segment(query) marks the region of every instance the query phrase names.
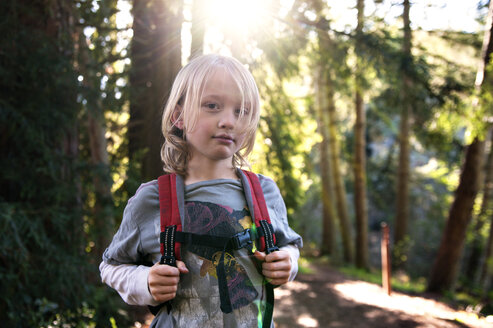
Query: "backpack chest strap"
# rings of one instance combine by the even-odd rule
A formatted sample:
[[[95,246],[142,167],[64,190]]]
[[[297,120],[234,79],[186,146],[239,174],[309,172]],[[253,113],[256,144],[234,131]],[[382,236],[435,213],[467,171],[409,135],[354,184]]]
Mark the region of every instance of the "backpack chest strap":
[[[165,250],[169,250],[169,252],[165,252],[164,256],[169,256],[168,253],[172,253],[172,246],[171,242],[173,239],[175,243],[204,246],[228,251],[233,250],[238,250],[244,248],[251,248],[253,244],[253,237],[250,229],[246,229],[230,237],[225,237],[208,235],[204,235],[187,232],[179,231],[176,230],[176,226],[170,226],[165,229],[165,231],[160,233],[160,242],[166,246],[164,246]],[[174,234],[174,238],[170,236]]]

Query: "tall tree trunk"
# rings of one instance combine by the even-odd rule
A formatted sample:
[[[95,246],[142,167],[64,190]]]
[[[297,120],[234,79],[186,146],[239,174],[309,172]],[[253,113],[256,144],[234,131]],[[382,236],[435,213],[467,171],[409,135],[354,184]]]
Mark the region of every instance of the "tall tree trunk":
[[[320,165],[322,184],[322,232],[321,255],[333,255],[335,250],[335,227],[334,223],[336,215],[332,197],[333,193],[333,188],[331,178],[332,174],[331,172],[329,152],[329,142],[327,116],[327,107],[325,87],[322,70],[320,68],[316,84],[316,106],[318,130],[322,137],[320,144]]]
[[[336,210],[340,225],[343,247],[343,252],[344,260],[348,263],[353,262],[353,247],[352,232],[347,207],[346,193],[340,167],[339,158],[340,153],[339,149],[337,133],[337,122],[335,102],[334,98],[333,73],[331,69],[328,65],[324,65],[324,70],[320,73],[322,74],[326,92],[324,102],[327,102],[327,109],[329,140],[330,167],[332,175],[329,179],[332,179],[334,185]],[[318,35],[320,51],[321,56],[329,55],[334,45],[328,33],[328,22],[324,18],[320,18],[319,25],[327,28],[327,31],[320,27],[318,30]],[[315,3],[317,12],[321,15],[323,3]]]
[[[454,201],[450,210],[448,219],[437,256],[431,272],[431,276],[428,285],[428,291],[443,291],[451,288],[453,285],[464,243],[466,229],[470,219],[474,203],[479,187],[479,181],[484,153],[485,143],[478,135],[467,148],[465,162],[461,173],[459,185],[457,189]],[[476,82],[476,88],[482,91],[486,86],[491,87],[491,82],[488,78],[487,66],[490,61],[491,54],[493,46],[493,2],[490,2],[487,23],[487,29],[483,38],[482,61],[478,71]]]
[[[346,193],[340,167],[339,158],[340,153],[338,143],[336,122],[337,122],[332,79],[328,76],[326,81],[328,106],[329,128],[329,145],[331,161],[330,165],[332,170],[332,178],[335,184],[336,207],[341,228],[342,240],[344,248],[344,260],[349,263],[353,262],[353,257],[352,234],[347,207]]]
[[[134,0],[132,10],[134,18],[133,29],[134,33],[131,46],[132,69],[130,76],[130,83],[132,90],[128,131],[129,143],[129,155],[132,160],[140,160],[142,178],[146,180],[155,178],[163,173],[160,155],[160,150],[164,140],[161,131],[161,119],[162,109],[167,100],[174,79],[181,66],[181,27],[183,20],[183,9],[182,0],[163,1],[155,0]]]
[[[467,277],[474,281],[477,275],[483,248],[483,239],[481,232],[487,220],[490,213],[491,201],[493,182],[493,148],[490,146],[493,141],[493,129],[490,128],[489,137],[490,135],[490,145],[487,159],[485,167],[485,177],[483,185],[483,192],[480,211],[475,219],[473,231],[473,240],[471,244],[471,249],[467,263],[465,273]]]
[[[192,36],[191,47],[190,58],[193,58],[203,54],[204,50],[205,23],[205,12],[204,14],[205,6],[205,0],[193,0],[192,15],[192,23],[191,32]]]
[[[435,262],[433,267],[428,285],[428,291],[433,292],[440,292],[451,288],[454,282],[460,259],[464,243],[466,230],[479,187],[479,179],[484,149],[484,143],[477,136],[472,143],[468,146],[464,165],[461,173],[460,182],[456,192],[455,198],[449,213],[448,219]]]
[[[368,226],[366,191],[366,160],[365,151],[366,146],[365,139],[366,117],[364,107],[362,91],[362,71],[360,62],[362,58],[359,57],[359,42],[361,42],[364,22],[364,0],[357,0],[357,7],[358,22],[356,30],[356,47],[355,86],[355,101],[356,123],[354,128],[355,138],[354,173],[354,183],[355,197],[354,197],[356,217],[356,266],[360,268],[368,268]]]
[[[409,14],[410,10],[410,4],[409,0],[403,0],[403,26],[404,34],[402,50],[403,60],[403,74],[402,78],[403,84],[401,88],[401,103],[402,105],[400,119],[399,150],[399,163],[398,165],[396,211],[394,237],[394,241],[395,245],[405,251],[405,245],[403,245],[407,231],[409,212],[409,188],[410,166],[410,144],[409,140],[410,134],[412,114],[412,101],[409,93],[412,87],[412,81],[409,75],[409,70],[412,63],[411,45],[412,39]],[[396,259],[395,264],[400,265],[399,259]]]

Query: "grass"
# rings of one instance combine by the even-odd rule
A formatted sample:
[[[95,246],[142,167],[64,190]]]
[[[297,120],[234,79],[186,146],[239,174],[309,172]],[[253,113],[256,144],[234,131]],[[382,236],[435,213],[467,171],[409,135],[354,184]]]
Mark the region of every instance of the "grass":
[[[310,264],[322,264],[329,265],[340,272],[350,277],[360,280],[380,285],[382,284],[382,275],[380,270],[373,268],[369,270],[359,269],[354,266],[346,265],[339,263],[326,256],[320,257],[300,257],[299,264],[299,273],[311,274],[314,273],[314,269],[310,267]],[[391,279],[392,289],[398,291],[406,293],[411,293],[415,294],[424,292],[426,288],[426,278],[412,279],[409,276],[402,272],[397,272],[392,275]]]

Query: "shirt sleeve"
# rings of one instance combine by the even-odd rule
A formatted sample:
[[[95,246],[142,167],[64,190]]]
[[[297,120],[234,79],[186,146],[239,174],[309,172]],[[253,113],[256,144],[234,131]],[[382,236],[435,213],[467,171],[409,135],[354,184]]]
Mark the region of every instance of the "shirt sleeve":
[[[126,264],[115,265],[109,264],[103,261],[99,267],[101,275],[102,281],[117,291],[125,302],[131,305],[151,305],[155,306],[160,303],[154,300],[148,288],[148,278],[150,267],[140,265]]]
[[[300,254],[298,247],[295,245],[285,245],[287,246],[280,247],[280,249],[289,253],[291,260],[291,270],[290,275],[288,281],[293,281],[295,278],[298,272],[298,261]]]
[[[295,245],[298,249],[303,247],[302,239],[289,225],[287,217],[287,212],[285,204],[281,194],[275,182],[271,179],[262,175],[259,175],[259,179],[264,195],[265,200],[268,208],[269,214],[275,233],[277,246],[282,247],[286,245]]]
[[[103,261],[113,265],[123,264],[138,263],[140,259],[141,250],[141,246],[139,228],[135,221],[133,214],[133,202],[132,198],[128,203],[124,211],[122,222],[117,232],[114,236],[110,244],[103,254]]]
[[[287,213],[286,207],[284,201],[276,184],[272,179],[259,175],[259,178],[266,202],[276,238],[276,243],[280,250],[286,251],[289,253],[291,260],[291,271],[289,281],[293,281],[296,276],[298,271],[298,261],[300,254],[299,250],[303,245],[301,236],[296,233],[288,224]]]
[[[112,241],[103,254],[103,260],[99,267],[101,276],[102,282],[115,289],[126,303],[133,305],[157,305],[149,291],[147,281],[150,267],[142,265],[144,258],[144,253],[141,238],[141,233],[134,214],[134,206],[138,206],[140,194],[130,199],[124,211],[123,218],[120,226]]]

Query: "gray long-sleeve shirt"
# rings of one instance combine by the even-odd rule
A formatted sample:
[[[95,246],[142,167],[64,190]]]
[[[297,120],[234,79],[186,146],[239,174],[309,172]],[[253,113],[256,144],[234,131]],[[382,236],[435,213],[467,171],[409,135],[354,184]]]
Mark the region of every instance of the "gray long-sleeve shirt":
[[[173,302],[173,310],[169,315],[165,309],[158,314],[153,322],[152,327],[217,327],[221,326],[234,327],[257,327],[259,314],[263,313],[265,294],[264,281],[253,258],[243,249],[227,255],[227,263],[228,287],[234,311],[230,314],[223,314],[219,308],[219,295],[215,270],[218,253],[211,249],[194,246],[184,246],[181,255],[190,273],[181,276],[177,295]],[[141,186],[127,204],[121,225],[112,242],[105,252],[100,267],[103,282],[116,289],[128,304],[157,305],[150,294],[147,285],[149,268],[141,264],[159,262],[160,252],[159,238],[160,228],[158,184],[155,180]],[[252,221],[248,204],[252,204],[249,188],[242,175],[242,180],[225,179],[205,181],[185,186],[182,179],[178,177],[177,190],[183,230],[196,233],[227,236],[251,227]],[[298,247],[302,246],[301,237],[289,227],[284,202],[275,183],[270,179],[260,175],[259,179],[276,236],[278,247],[290,253],[292,265],[290,280],[294,279],[297,272]]]

